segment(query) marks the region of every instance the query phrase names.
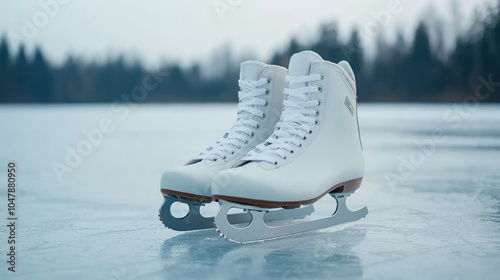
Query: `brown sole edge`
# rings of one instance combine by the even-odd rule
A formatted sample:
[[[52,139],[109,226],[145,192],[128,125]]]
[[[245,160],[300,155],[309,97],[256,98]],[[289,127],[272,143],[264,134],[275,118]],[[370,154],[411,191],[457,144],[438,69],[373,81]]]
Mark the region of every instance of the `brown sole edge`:
[[[168,195],[176,197],[182,200],[195,202],[204,203],[209,203],[213,201],[212,197],[183,192],[166,189],[161,189],[161,193],[164,195]]]
[[[300,201],[272,201],[251,199],[221,195],[214,195],[212,196],[215,201],[220,199],[240,204],[254,206],[262,208],[276,208],[293,209],[298,208],[302,205],[308,205],[314,203],[328,193],[352,193],[360,187],[363,177],[360,177],[355,179],[349,180],[335,185],[325,192],[319,196],[312,199]]]

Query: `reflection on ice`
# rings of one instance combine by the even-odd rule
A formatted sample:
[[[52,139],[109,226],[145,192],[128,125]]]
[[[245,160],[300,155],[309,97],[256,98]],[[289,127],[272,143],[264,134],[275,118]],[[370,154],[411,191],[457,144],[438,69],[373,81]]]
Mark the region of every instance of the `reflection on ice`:
[[[349,228],[339,231],[318,231],[269,242],[250,244],[233,243],[220,238],[214,230],[184,233],[164,241],[160,254],[160,258],[164,259],[164,272],[174,278],[199,279],[200,275],[205,275],[211,279],[361,279],[363,272],[360,258],[351,249],[359,244],[365,237],[365,230],[357,228]]]

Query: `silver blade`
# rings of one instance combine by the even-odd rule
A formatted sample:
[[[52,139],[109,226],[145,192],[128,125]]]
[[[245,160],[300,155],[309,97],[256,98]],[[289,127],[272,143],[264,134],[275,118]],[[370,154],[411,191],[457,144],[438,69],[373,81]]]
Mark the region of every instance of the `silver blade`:
[[[168,195],[164,195],[164,201],[159,211],[159,215],[160,219],[165,226],[171,229],[178,231],[186,231],[204,229],[213,227],[214,219],[211,217],[207,218],[202,216],[200,212],[200,207],[204,205],[203,203],[195,202],[185,201],[173,196]],[[171,212],[171,205],[176,202],[186,203],[189,207],[189,211],[185,217],[179,218],[174,217]]]
[[[221,206],[215,218],[215,223],[218,230],[226,237],[233,241],[247,243],[279,238],[299,233],[328,227],[339,224],[358,220],[367,215],[368,211],[366,207],[353,212],[348,209],[345,202],[346,195],[334,195],[333,196],[337,201],[337,207],[335,213],[331,216],[319,219],[288,224],[277,226],[269,226],[265,223],[264,216],[269,210],[250,206],[242,205],[225,201],[221,201]],[[250,224],[244,227],[234,227],[227,218],[227,214],[230,208],[235,208],[246,209],[252,216],[252,220]],[[282,210],[286,212],[291,210]]]
[[[176,231],[186,231],[213,228],[215,227],[214,221],[214,217],[203,217],[200,212],[200,207],[204,205],[203,203],[182,200],[169,195],[164,195],[164,201],[160,209],[159,214],[160,219],[165,226]],[[265,221],[270,221],[288,219],[296,219],[305,217],[311,214],[314,210],[313,205],[307,207],[290,210],[283,210],[283,209],[271,211],[265,216]],[[176,202],[186,203],[189,207],[189,212],[185,217],[179,218],[174,217],[171,212],[171,205]],[[227,214],[227,219],[232,224],[237,224],[250,223],[252,218],[250,214],[246,213]]]

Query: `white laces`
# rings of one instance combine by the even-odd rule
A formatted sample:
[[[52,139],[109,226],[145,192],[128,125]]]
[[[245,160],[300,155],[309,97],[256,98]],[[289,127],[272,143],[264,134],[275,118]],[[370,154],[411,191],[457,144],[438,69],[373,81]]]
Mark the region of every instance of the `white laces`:
[[[263,143],[258,145],[255,149],[249,152],[241,161],[259,161],[268,162],[276,165],[277,163],[274,156],[278,156],[285,160],[286,156],[283,150],[293,153],[293,146],[298,147],[302,146],[301,141],[306,139],[306,135],[312,133],[311,127],[309,125],[318,123],[317,118],[318,111],[313,109],[321,104],[318,100],[309,100],[308,94],[320,92],[322,88],[315,86],[300,86],[292,87],[295,85],[302,84],[322,79],[321,74],[313,74],[309,75],[293,77],[287,76],[286,80],[289,84],[285,91],[284,110],[281,117],[280,122],[277,123],[276,128],[272,135]]]
[[[217,144],[209,147],[205,151],[201,152],[199,156],[192,160],[201,160],[208,159],[214,161],[216,161],[218,157],[225,160],[228,154],[234,154],[235,148],[239,150],[242,146],[242,144],[248,144],[248,137],[251,137],[255,134],[253,130],[259,128],[259,125],[257,121],[250,119],[253,115],[264,118],[265,114],[260,110],[256,108],[259,106],[267,106],[267,101],[261,98],[262,95],[269,93],[268,90],[260,87],[270,82],[269,78],[264,78],[257,81],[247,80],[239,80],[238,82],[240,89],[238,93],[239,101],[238,107],[237,120],[233,125],[230,131],[224,134],[223,138],[215,143]]]

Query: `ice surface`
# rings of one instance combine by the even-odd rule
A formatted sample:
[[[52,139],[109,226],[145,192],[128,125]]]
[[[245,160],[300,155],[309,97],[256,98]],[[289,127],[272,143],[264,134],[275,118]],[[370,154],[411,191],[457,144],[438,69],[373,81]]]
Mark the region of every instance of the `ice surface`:
[[[0,217],[7,223],[6,169],[8,161],[15,160],[18,166],[18,183],[17,272],[7,272],[7,226],[0,227],[0,279],[497,279],[500,272],[500,106],[465,107],[449,105],[359,105],[360,123],[366,159],[366,175],[361,188],[347,203],[353,209],[367,205],[370,212],[366,218],[354,223],[269,242],[254,244],[236,244],[220,238],[214,230],[180,233],[164,228],[157,216],[162,200],[159,190],[160,175],[165,168],[182,164],[220,137],[233,121],[236,105],[141,105],[129,108],[128,115],[107,105],[0,106],[0,179],[4,186],[0,188]],[[68,147],[74,149],[85,139],[81,131],[96,129],[103,118],[109,118],[113,123],[115,131],[105,134],[101,142],[59,181],[52,167],[53,162],[64,163]],[[328,214],[333,207],[325,197],[316,205],[317,215]],[[207,211],[213,213],[217,207],[212,204]],[[433,133],[442,133],[441,137],[433,137]]]

